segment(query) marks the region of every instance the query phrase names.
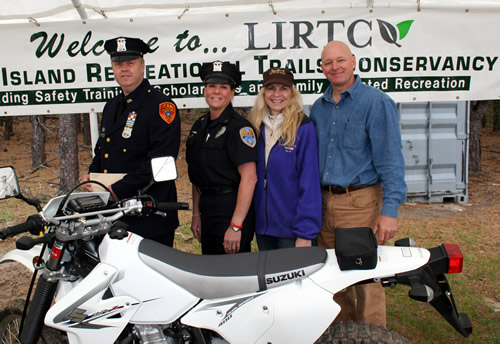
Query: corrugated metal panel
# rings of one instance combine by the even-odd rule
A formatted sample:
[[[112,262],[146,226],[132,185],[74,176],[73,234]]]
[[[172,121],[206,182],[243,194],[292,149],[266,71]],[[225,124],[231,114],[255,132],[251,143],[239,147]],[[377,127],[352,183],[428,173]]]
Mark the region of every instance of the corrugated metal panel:
[[[468,178],[467,174],[468,156],[468,102],[462,101],[455,102],[440,102],[398,103],[400,118],[403,154],[406,166],[406,180],[408,187],[408,200],[419,202],[441,202],[445,201],[462,202],[467,202],[467,184]]]

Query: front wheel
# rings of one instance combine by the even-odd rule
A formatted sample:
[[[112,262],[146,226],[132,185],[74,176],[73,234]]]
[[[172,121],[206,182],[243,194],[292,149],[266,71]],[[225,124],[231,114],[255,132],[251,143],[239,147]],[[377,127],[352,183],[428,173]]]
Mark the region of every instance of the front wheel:
[[[358,322],[349,321],[345,322],[333,322],[330,326],[314,344],[374,344],[378,343],[383,344],[407,344],[410,342],[407,339],[399,334],[384,327],[378,326],[374,324],[367,324],[363,322]]]
[[[0,344],[21,343],[19,339],[19,332],[24,305],[24,300],[17,299],[9,302],[5,308],[0,311]],[[47,344],[52,344],[67,343],[66,337],[60,331],[44,326],[38,343]]]

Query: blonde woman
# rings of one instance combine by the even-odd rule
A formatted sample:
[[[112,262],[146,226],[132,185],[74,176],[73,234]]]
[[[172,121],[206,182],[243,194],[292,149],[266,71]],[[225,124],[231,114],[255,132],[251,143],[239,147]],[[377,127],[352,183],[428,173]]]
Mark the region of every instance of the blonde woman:
[[[318,154],[316,130],[313,124],[304,113],[300,94],[293,85],[293,75],[287,68],[271,68],[263,74],[263,86],[250,113],[250,121],[256,130],[258,139],[257,144],[258,155],[257,168],[258,181],[254,193],[254,202],[256,214],[256,224],[255,231],[259,250],[267,250],[283,248],[312,246],[321,227],[321,193],[318,168]]]

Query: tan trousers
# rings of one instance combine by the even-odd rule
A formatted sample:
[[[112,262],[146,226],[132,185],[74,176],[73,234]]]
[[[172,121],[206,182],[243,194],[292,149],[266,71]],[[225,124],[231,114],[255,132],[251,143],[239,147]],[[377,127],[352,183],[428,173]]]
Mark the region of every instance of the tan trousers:
[[[322,190],[322,227],[318,239],[318,246],[326,248],[335,248],[335,227],[341,227],[345,228],[362,227],[374,228],[375,222],[380,213],[382,206],[382,190],[380,185],[370,187],[343,194],[332,194],[328,191]],[[386,326],[385,289],[378,283],[350,287],[334,295],[334,299],[341,307],[341,311],[335,320],[336,322],[349,320],[362,321],[380,326]]]

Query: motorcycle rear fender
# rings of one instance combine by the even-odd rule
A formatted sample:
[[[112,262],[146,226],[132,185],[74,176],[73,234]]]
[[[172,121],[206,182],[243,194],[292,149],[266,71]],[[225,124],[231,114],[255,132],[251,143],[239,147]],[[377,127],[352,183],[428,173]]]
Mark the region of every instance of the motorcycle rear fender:
[[[359,282],[393,276],[398,273],[415,270],[426,264],[430,257],[430,252],[425,248],[407,247],[379,246],[377,251],[378,257],[378,262],[376,268],[368,270],[340,270],[334,249],[327,249],[328,257],[324,267],[310,276],[313,281],[330,292],[334,294],[346,288]]]
[[[34,258],[39,256],[41,251],[41,245],[37,245],[29,250],[23,250],[15,249],[10,251],[0,258],[0,264],[11,262],[18,262],[22,264],[29,270],[34,273],[34,266],[33,264]]]
[[[230,298],[203,300],[180,319],[182,323],[193,327],[210,329],[216,332],[228,342],[233,344],[242,343],[246,344],[253,343],[263,344],[272,343],[302,344],[315,342],[332,322],[340,311],[340,306],[333,301],[333,295],[306,278],[306,279],[290,283],[262,292],[235,296]]]
[[[429,263],[416,270],[398,274],[395,275],[397,283],[410,286],[412,288],[409,293],[410,297],[418,301],[424,301],[429,302],[463,337],[468,337],[472,332],[472,324],[467,314],[459,312],[454,300],[453,293],[446,277],[448,270],[448,262],[449,258],[444,244],[437,247],[429,249],[431,256]],[[427,293],[421,293],[424,289]],[[421,288],[425,285],[425,289]]]

